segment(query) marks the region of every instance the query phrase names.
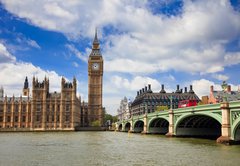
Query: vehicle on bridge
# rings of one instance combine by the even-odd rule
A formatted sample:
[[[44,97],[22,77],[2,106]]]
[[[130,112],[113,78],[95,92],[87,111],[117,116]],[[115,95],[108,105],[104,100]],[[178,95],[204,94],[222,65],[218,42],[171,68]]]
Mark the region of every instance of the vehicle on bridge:
[[[194,106],[197,106],[197,100],[181,100],[183,101],[179,101],[178,106],[178,108],[182,108]]]

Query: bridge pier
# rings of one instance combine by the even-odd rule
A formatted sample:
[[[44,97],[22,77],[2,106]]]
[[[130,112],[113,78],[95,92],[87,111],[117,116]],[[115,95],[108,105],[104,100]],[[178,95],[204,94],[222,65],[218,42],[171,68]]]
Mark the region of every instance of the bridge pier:
[[[144,116],[144,120],[143,118],[144,122],[144,124],[143,131],[140,133],[144,134],[148,134],[148,118],[146,113]]]
[[[221,135],[217,140],[217,143],[230,144],[232,143],[230,142],[234,142],[231,137],[231,133],[230,116],[230,111],[229,104],[228,102],[225,102],[221,103],[222,120]]]
[[[167,134],[166,135],[167,137],[171,137],[175,136],[174,129],[174,113],[172,109],[170,109],[169,112],[169,129]]]
[[[127,132],[132,133],[133,133],[133,117],[131,117],[130,126],[130,130]]]

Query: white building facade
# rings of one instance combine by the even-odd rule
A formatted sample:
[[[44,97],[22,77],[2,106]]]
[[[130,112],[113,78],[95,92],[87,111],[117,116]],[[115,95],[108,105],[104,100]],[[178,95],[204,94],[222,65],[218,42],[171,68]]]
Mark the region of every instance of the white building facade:
[[[119,109],[117,110],[118,112],[118,120],[120,121],[125,120],[130,118],[130,112],[128,100],[125,96],[122,100],[121,100]]]

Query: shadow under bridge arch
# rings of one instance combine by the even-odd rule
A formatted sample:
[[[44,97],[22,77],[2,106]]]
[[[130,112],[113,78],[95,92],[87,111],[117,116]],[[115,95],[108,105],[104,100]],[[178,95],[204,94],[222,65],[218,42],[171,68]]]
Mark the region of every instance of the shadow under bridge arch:
[[[128,122],[125,124],[124,131],[128,132],[130,130],[131,126],[130,122]]]
[[[216,119],[212,117],[205,115],[195,114],[197,115],[192,115],[186,116],[180,119],[176,122],[176,136],[193,137],[206,138],[215,139],[221,136],[221,123]]]
[[[121,123],[118,127],[118,131],[122,131],[122,125]]]
[[[134,126],[133,131],[137,133],[139,133],[143,131],[144,127],[144,122],[141,120],[139,120],[135,122],[133,126]]]
[[[237,122],[233,124],[233,136],[235,141],[240,141],[240,115],[239,118],[235,121]]]
[[[162,118],[156,118],[152,119],[149,123],[149,125],[148,132],[154,134],[164,134],[168,133],[169,123],[166,119]]]

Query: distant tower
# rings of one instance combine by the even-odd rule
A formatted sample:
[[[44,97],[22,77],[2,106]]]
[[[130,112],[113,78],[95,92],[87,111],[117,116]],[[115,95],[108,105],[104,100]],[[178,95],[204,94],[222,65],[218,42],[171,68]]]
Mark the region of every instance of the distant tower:
[[[91,122],[98,120],[102,126],[103,122],[103,116],[102,97],[102,87],[103,67],[103,59],[100,50],[100,44],[97,35],[97,31],[96,29],[94,40],[93,39],[92,51],[90,55],[89,54],[88,65],[88,121],[90,124],[91,126]]]
[[[26,76],[23,89],[23,96],[29,96],[29,86],[28,79]]]
[[[1,85],[0,92],[0,98],[3,98],[4,96],[4,90],[2,86]]]

